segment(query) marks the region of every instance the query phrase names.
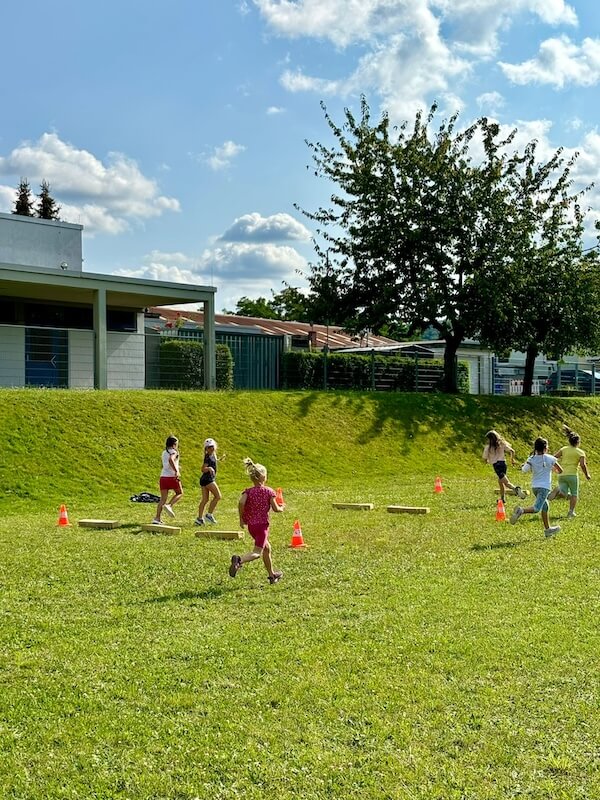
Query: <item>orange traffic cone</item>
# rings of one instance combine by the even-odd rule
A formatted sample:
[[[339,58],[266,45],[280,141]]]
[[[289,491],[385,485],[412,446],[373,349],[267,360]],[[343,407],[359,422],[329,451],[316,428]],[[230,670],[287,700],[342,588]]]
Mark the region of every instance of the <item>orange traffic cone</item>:
[[[506,513],[504,503],[500,497],[497,502],[496,517],[496,521],[506,521]]]
[[[444,492],[441,479],[438,475],[435,479],[434,488],[434,492],[436,493],[440,493]]]
[[[282,490],[281,488],[277,488],[276,491],[276,498],[275,498],[278,505],[283,505],[284,503],[283,495]]]
[[[67,510],[65,504],[62,504],[60,507],[59,517],[58,519],[57,526],[69,526],[70,524],[68,518]]]
[[[301,548],[306,547],[303,538],[302,530],[299,521],[295,520],[293,527],[293,534],[291,542],[289,546],[291,548]]]

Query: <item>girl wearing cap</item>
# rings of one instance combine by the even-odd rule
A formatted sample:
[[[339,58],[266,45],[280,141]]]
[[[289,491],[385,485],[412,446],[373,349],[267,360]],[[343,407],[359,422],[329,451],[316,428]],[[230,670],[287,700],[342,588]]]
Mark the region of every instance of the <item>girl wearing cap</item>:
[[[219,488],[216,482],[217,464],[218,461],[216,453],[217,449],[217,443],[214,439],[209,437],[204,441],[204,459],[201,471],[201,475],[199,483],[201,491],[201,497],[198,509],[198,515],[195,521],[195,525],[205,525],[205,520],[212,524],[218,523],[213,514],[213,513],[222,496]],[[206,515],[204,517],[204,509],[211,499]]]
[[[237,555],[232,555],[229,570],[229,574],[233,579],[244,564],[262,557],[263,563],[268,574],[269,583],[275,584],[282,578],[283,572],[273,570],[271,551],[271,546],[268,539],[269,531],[269,515],[271,510],[275,512],[283,512],[285,507],[277,502],[275,490],[266,485],[267,473],[266,467],[253,461],[249,458],[245,458],[243,462],[248,475],[252,481],[253,486],[244,490],[241,495],[238,503],[240,527],[247,525],[249,533],[254,541],[254,547],[252,551],[241,556]]]

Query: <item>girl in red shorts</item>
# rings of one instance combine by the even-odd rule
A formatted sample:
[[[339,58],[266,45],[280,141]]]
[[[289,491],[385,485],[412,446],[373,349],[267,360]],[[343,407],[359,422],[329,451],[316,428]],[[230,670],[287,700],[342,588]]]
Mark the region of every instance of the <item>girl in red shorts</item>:
[[[278,582],[283,576],[282,572],[273,570],[271,555],[271,546],[268,540],[269,528],[269,514],[271,510],[275,512],[282,512],[286,506],[277,504],[275,490],[265,485],[267,474],[267,470],[263,465],[254,463],[250,458],[245,458],[244,465],[247,473],[253,483],[253,487],[245,489],[242,493],[238,503],[240,527],[248,526],[248,531],[254,540],[254,550],[241,556],[233,554],[229,570],[229,575],[234,578],[243,564],[257,559],[262,556],[263,562],[268,574],[268,579],[271,584]]]
[[[165,445],[165,449],[162,454],[162,469],[159,481],[160,493],[160,501],[158,502],[156,514],[152,524],[161,524],[161,515],[163,508],[170,517],[176,517],[172,507],[181,500],[183,493],[180,477],[178,443],[178,439],[173,436],[169,436],[166,441]],[[170,490],[174,492],[170,502],[167,502]]]

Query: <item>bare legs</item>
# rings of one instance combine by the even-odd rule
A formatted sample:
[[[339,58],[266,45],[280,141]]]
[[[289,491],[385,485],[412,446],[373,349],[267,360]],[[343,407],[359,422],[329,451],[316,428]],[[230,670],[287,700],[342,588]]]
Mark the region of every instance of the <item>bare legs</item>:
[[[212,514],[222,497],[221,493],[217,484],[214,482],[205,486],[201,486],[201,498],[198,509],[198,519],[202,519],[204,515],[204,510],[210,499],[210,503],[208,507],[208,513]]]

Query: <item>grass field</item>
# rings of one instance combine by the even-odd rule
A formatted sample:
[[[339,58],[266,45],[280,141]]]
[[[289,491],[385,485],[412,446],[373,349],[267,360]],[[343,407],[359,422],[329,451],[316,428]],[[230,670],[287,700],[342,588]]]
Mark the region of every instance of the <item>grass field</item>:
[[[0,391],[2,438],[0,544],[0,797],[23,800],[72,798],[192,800],[196,798],[388,798],[396,800],[600,798],[600,742],[598,705],[600,496],[595,490],[599,401],[354,394],[65,392]],[[556,539],[544,540],[540,519],[529,516],[514,526],[495,522],[495,482],[491,469],[478,461],[485,431],[492,426],[506,432],[523,458],[537,433],[550,437],[552,451],[563,444],[559,429],[564,420],[580,431],[594,480],[583,486],[578,518],[566,521],[566,504],[555,502],[550,513],[563,527]],[[260,561],[244,567],[234,581],[226,573],[235,542],[201,541],[193,536],[201,442],[209,434],[227,454],[218,476],[224,495],[218,516],[221,528],[237,528],[236,501],[245,481],[240,459],[247,455],[268,465],[270,485],[283,487],[288,511],[272,519],[275,566],[285,572],[282,582],[270,587]],[[155,490],[163,438],[173,431],[180,437],[186,496],[177,509],[183,532],[174,538],[139,532],[139,523],[149,521],[155,507],[129,503],[130,493]],[[121,528],[103,531],[76,527],[80,517],[120,519]],[[432,512],[424,516],[388,515],[387,504],[427,505]],[[332,502],[374,502],[371,512],[334,511]],[[298,552],[288,548],[296,517],[309,547]],[[60,502],[66,502],[72,527],[56,527]],[[437,474],[443,476],[444,494],[432,492]]]

